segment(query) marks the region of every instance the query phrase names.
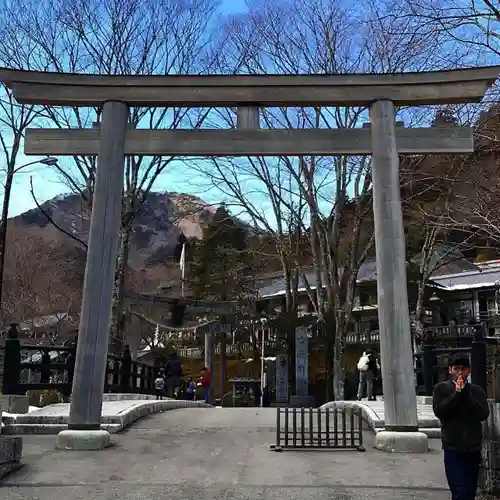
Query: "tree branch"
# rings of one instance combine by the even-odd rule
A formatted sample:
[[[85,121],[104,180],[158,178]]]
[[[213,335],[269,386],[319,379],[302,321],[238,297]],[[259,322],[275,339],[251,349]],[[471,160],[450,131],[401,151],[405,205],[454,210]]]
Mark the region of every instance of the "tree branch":
[[[84,247],[87,252],[88,246],[84,241],[72,234],[68,231],[55,222],[51,216],[47,212],[40,204],[37,199],[34,192],[33,183],[33,179],[30,175],[30,192],[33,200],[38,210],[45,216],[49,223],[53,225],[56,229],[76,242]]]

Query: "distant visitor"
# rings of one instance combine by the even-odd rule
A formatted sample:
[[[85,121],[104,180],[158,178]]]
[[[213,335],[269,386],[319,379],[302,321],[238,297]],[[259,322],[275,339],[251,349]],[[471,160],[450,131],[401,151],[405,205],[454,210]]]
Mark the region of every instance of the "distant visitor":
[[[359,379],[357,395],[357,400],[359,401],[364,397],[365,387],[368,400],[371,401],[376,401],[374,387],[378,374],[378,370],[377,361],[375,355],[372,350],[367,350],[359,359],[357,366],[359,373]]]
[[[193,402],[196,398],[196,383],[191,379],[193,378],[189,378],[186,385],[186,396],[188,400],[193,400]]]
[[[164,396],[165,386],[165,380],[163,370],[161,370],[158,376],[155,380],[154,383],[156,394],[156,396],[157,400],[162,398]]]
[[[201,372],[200,383],[203,388],[205,402],[208,404],[210,403],[210,393],[211,377],[211,373],[209,368],[205,366],[205,367],[202,368]]]
[[[168,356],[165,366],[165,375],[167,391],[167,396],[170,398],[176,398],[178,395],[181,389],[183,373],[181,361],[175,350]]]

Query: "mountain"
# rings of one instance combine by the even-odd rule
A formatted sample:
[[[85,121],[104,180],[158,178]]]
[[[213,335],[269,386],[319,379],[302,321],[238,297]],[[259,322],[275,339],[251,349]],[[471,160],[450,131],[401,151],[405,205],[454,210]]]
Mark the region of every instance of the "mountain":
[[[161,260],[173,257],[175,247],[181,234],[188,238],[201,238],[203,229],[214,215],[216,208],[208,204],[198,197],[174,192],[150,192],[135,220],[131,238],[130,267],[135,270],[143,270],[150,267],[162,264]],[[81,247],[78,243],[62,233],[48,219],[45,213],[61,228],[70,233],[77,238],[87,242],[90,223],[90,212],[79,195],[57,196],[41,205],[41,209],[35,208],[9,220],[10,227],[15,226],[18,231],[36,231],[37,235],[43,235],[46,239]]]
[[[9,321],[34,324],[41,318],[63,313],[65,318],[77,318],[80,308],[86,260],[85,246],[80,241],[87,242],[90,224],[90,211],[78,195],[57,196],[37,208],[9,219],[2,308]],[[126,292],[153,292],[161,288],[165,289],[178,286],[181,277],[179,268],[180,242],[195,238],[200,240],[204,229],[212,219],[217,209],[198,197],[174,192],[153,192],[148,195],[135,220],[130,242],[129,268],[127,273]],[[238,223],[249,228],[243,221],[236,219]]]

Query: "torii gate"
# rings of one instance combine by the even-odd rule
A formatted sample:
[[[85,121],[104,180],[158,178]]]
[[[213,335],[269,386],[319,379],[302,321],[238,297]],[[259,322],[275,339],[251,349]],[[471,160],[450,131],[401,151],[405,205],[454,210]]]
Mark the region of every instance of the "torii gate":
[[[111,301],[119,232],[125,155],[236,156],[372,155],[373,201],[375,224],[380,339],[386,431],[377,434],[377,447],[389,451],[427,451],[427,437],[418,428],[405,268],[405,244],[400,195],[398,154],[441,153],[465,153],[473,151],[473,132],[468,128],[396,129],[394,107],[479,102],[500,73],[500,66],[460,70],[386,75],[363,74],[323,75],[123,76],[81,75],[1,69],[0,80],[10,87],[18,103],[57,106],[102,106],[101,129],[67,130],[27,130],[24,152],[29,155],[96,155],[100,157],[95,185],[76,362],[68,430],[58,436],[58,445],[76,449],[104,447],[109,441],[109,434],[100,430],[103,385],[111,310]],[[129,106],[238,107],[238,130],[130,130],[127,126]],[[370,107],[371,127],[359,129],[259,130],[259,107],[364,106]]]

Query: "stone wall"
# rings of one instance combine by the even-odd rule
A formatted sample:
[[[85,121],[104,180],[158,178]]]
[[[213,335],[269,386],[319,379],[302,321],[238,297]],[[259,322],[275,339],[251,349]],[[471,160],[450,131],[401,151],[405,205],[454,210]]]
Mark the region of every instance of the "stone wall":
[[[490,402],[490,417],[483,425],[482,465],[479,483],[479,487],[483,492],[496,495],[500,494],[500,403]]]
[[[1,381],[3,377],[4,356],[5,338],[5,333],[2,328],[1,330],[0,328],[0,393],[1,391]]]

